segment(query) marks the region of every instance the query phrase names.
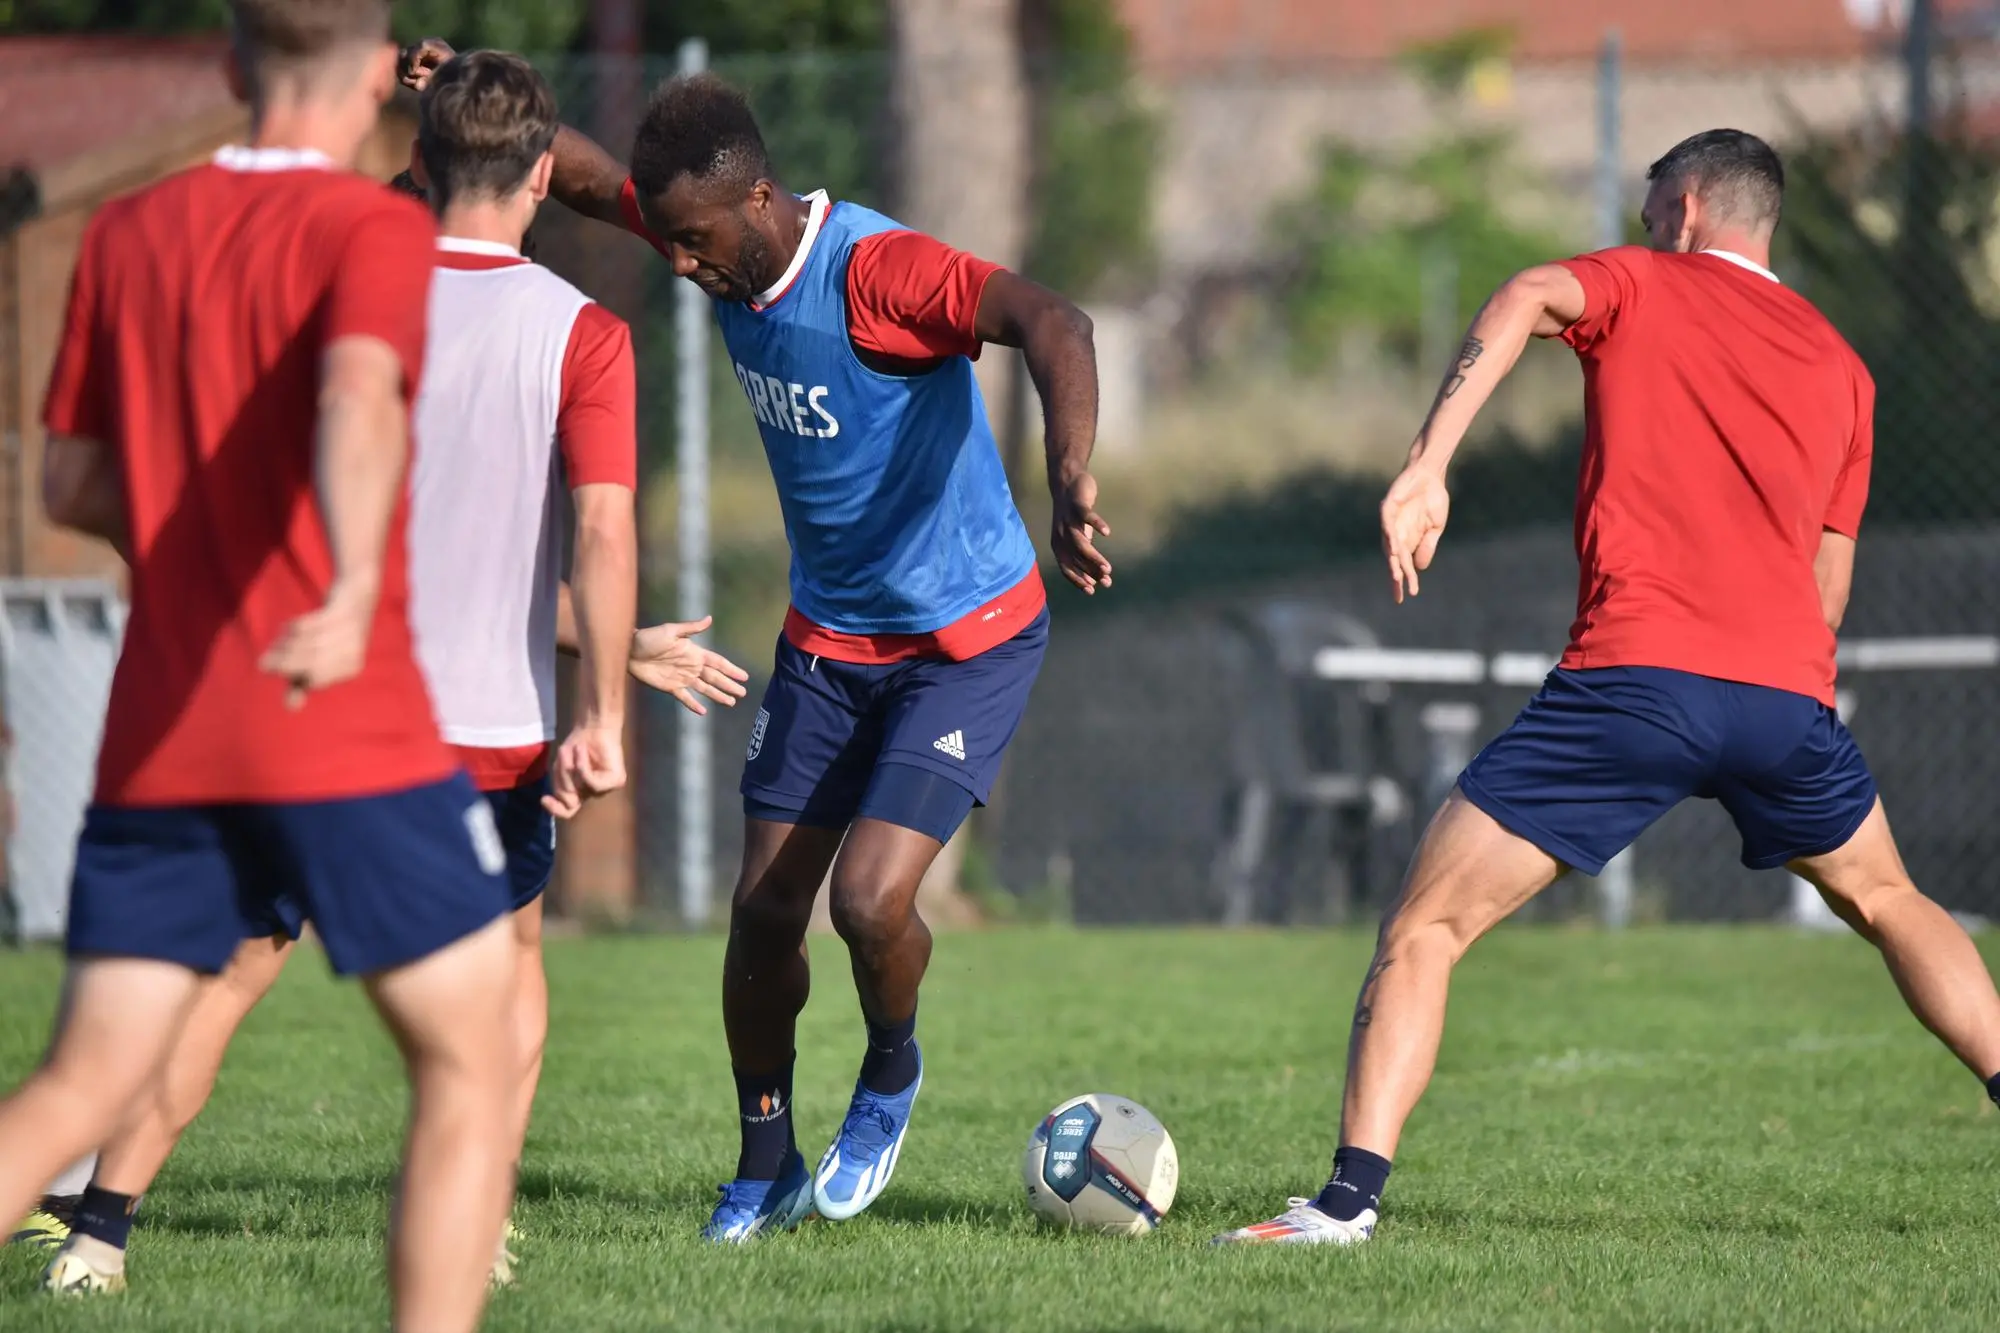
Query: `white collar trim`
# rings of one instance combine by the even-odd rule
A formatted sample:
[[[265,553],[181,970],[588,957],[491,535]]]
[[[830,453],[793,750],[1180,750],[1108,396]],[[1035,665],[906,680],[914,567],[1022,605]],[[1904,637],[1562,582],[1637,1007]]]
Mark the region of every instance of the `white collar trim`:
[[[759,308],[770,305],[782,296],[802,272],[830,208],[828,193],[822,189],[802,197],[809,205],[808,221],[797,250],[788,268],[774,285],[754,298],[752,305]]]
[[[1773,282],[1782,282],[1774,272],[1735,252],[1719,249],[1707,249],[1697,253],[1715,256],[1739,267],[1757,274]]]
[[[259,148],[242,145],[228,145],[218,149],[213,158],[213,164],[225,170],[247,173],[268,173],[301,170],[332,170],[335,165],[329,155],[313,149]]]
[[[503,243],[458,237],[440,236],[437,241],[437,249],[442,252],[518,259],[523,257],[518,248]]]

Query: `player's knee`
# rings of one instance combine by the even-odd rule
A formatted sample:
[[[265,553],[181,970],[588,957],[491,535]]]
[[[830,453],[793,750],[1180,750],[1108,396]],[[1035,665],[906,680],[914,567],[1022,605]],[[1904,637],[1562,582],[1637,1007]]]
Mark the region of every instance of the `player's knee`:
[[[878,885],[861,880],[847,878],[837,872],[831,891],[830,912],[835,932],[852,947],[865,951],[899,937],[908,924],[910,905],[905,895],[887,891]]]
[[[81,1135],[86,1131],[89,1143],[102,1143],[123,1123],[144,1092],[143,1074],[123,1067],[119,1062],[97,1058],[88,1053],[56,1051],[33,1076],[31,1082],[63,1108],[57,1113]]]
[[[1821,893],[1834,912],[1855,929],[1872,939],[1884,917],[1918,896],[1918,890],[1906,874],[1885,874],[1857,879],[1848,883],[1828,882],[1821,885]]]
[[[813,896],[783,891],[768,885],[760,885],[756,890],[739,894],[731,907],[731,934],[735,941],[758,951],[786,952],[797,948],[803,942],[811,921]]]
[[[1393,913],[1385,922],[1382,930],[1381,951],[1389,957],[1439,962],[1447,966],[1454,965],[1491,923],[1482,921],[1475,912],[1459,909],[1422,908],[1407,904]]]

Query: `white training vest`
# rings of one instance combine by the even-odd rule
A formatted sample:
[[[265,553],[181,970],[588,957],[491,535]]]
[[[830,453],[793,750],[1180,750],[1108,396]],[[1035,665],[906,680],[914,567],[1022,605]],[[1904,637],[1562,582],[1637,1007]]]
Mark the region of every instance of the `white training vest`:
[[[590,300],[571,285],[538,265],[527,263],[490,269],[436,268],[429,301],[429,335],[415,412],[410,536],[411,619],[419,660],[428,679],[445,741],[457,746],[495,749],[546,743],[555,735],[556,610],[565,529],[557,429],[566,354],[577,317]],[[483,253],[496,248],[446,240],[441,247]]]

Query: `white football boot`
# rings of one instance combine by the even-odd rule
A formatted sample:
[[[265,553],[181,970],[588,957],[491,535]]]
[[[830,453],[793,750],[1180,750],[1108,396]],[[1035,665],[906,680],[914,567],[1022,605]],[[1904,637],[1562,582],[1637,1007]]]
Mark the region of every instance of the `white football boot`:
[[[1257,1243],[1357,1245],[1369,1239],[1378,1221],[1378,1213],[1368,1208],[1352,1221],[1341,1221],[1322,1211],[1310,1199],[1294,1197],[1288,1200],[1288,1210],[1271,1220],[1241,1228],[1215,1237],[1215,1244]]]

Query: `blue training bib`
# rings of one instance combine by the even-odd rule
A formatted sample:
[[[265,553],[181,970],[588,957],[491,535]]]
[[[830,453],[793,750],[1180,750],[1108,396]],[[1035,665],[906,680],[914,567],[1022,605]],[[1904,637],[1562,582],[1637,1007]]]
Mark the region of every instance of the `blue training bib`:
[[[1019,584],[1035,567],[1035,550],[1014,504],[970,359],[956,356],[926,374],[903,377],[876,372],[861,363],[848,334],[846,276],[854,245],[866,236],[909,229],[880,214],[846,202],[829,205],[803,267],[790,287],[768,308],[716,301],[714,308],[734,370],[752,405],[777,488],[792,554],[791,595],[796,610],[823,628],[850,634],[922,634],[949,626]]]

